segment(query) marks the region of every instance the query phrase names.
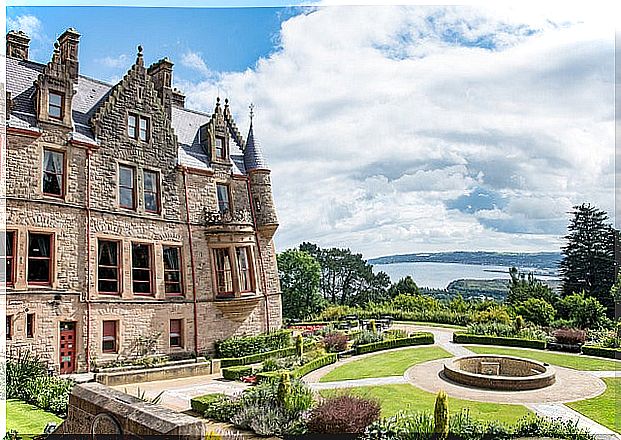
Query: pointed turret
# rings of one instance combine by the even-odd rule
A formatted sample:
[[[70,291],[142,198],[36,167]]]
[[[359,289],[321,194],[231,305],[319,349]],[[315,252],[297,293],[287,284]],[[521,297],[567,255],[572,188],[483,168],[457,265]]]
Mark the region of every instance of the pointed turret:
[[[246,171],[248,175],[250,187],[257,224],[260,234],[268,238],[272,238],[278,226],[278,221],[274,204],[271,185],[270,171],[264,158],[262,151],[258,142],[254,135],[253,123],[254,111],[254,105],[250,105],[250,126],[244,150],[244,163]]]
[[[250,105],[250,126],[247,138],[246,145],[244,152],[244,161],[245,169],[249,171],[261,169],[266,170],[268,169],[267,163],[265,159],[259,142],[255,137],[253,128],[254,106]]]

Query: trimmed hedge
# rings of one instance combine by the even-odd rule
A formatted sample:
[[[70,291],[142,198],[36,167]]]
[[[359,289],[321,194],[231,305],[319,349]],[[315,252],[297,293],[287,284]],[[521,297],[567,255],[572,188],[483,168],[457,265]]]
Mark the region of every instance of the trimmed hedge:
[[[592,345],[583,345],[582,348],[582,354],[587,355],[615,359],[621,360],[621,350],[613,348],[608,348]]]
[[[219,393],[212,393],[214,394],[209,394],[196,397],[190,400],[191,408],[194,411],[202,415],[205,413],[209,404],[220,399],[225,394]]]
[[[253,374],[254,370],[252,366],[230,366],[232,367],[222,368],[221,371],[223,378],[227,380],[238,380],[242,377],[249,376]]]
[[[458,333],[453,333],[453,342],[457,343],[466,344],[496,345],[505,346],[519,347],[541,349],[546,349],[546,341],[525,339],[509,337],[500,337],[494,336],[476,335],[456,332]]]
[[[220,359],[221,365],[222,367],[226,367],[244,365],[261,362],[271,357],[279,358],[281,357],[292,356],[296,354],[295,346],[250,355],[242,357],[232,358],[226,358]]]
[[[360,345],[356,347],[356,353],[358,355],[372,352],[407,346],[434,344],[434,337],[432,333],[422,332],[409,337],[394,339],[373,343]]]
[[[338,358],[337,354],[332,353],[313,360],[289,372],[292,378],[300,378],[313,371],[322,367],[336,362]],[[276,371],[256,373],[257,383],[279,379],[286,370],[278,370]]]
[[[235,336],[216,343],[216,353],[219,358],[225,358],[242,357],[284,348],[288,347],[292,345],[291,330],[278,330],[273,332],[250,336]]]

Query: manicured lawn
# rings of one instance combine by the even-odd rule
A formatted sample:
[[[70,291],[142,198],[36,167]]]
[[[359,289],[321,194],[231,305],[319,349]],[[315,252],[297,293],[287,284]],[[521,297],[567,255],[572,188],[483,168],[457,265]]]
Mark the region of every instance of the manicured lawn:
[[[46,412],[34,406],[18,400],[11,399],[6,402],[6,426],[7,430],[15,430],[21,434],[41,434],[46,426],[47,422],[53,422],[60,424],[62,419],[51,413]]]
[[[531,349],[507,348],[503,347],[466,345],[466,348],[478,354],[493,354],[510,355],[528,358],[553,365],[581,370],[592,371],[610,371],[621,370],[621,362],[608,359],[600,359],[578,355],[557,353]]]
[[[380,352],[371,356],[350,362],[336,368],[321,378],[319,382],[327,382],[366,378],[393,376],[402,375],[412,365],[436,359],[451,357],[449,353],[439,347],[423,346],[402,350],[387,352]]]
[[[386,417],[391,416],[400,411],[409,411],[414,412],[421,411],[428,412],[433,414],[435,402],[435,395],[417,388],[409,384],[399,384],[367,387],[349,388],[345,390],[323,390],[320,395],[326,396],[346,392],[370,398],[375,398],[380,401],[382,409],[382,416]],[[467,408],[472,417],[483,420],[494,420],[506,423],[513,423],[530,412],[527,408],[521,405],[486,403],[463,400],[449,397],[449,411],[455,413]]]
[[[568,403],[566,405],[614,431],[621,433],[621,407],[619,404],[621,397],[621,378],[603,378],[607,386],[606,391],[601,395],[591,399]]]

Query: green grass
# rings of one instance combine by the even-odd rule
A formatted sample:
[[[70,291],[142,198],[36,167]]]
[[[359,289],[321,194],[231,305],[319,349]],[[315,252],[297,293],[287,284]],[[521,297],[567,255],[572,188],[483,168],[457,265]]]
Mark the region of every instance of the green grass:
[[[509,355],[528,358],[553,365],[580,370],[593,371],[612,371],[621,369],[621,362],[608,359],[600,359],[578,355],[555,353],[539,350],[529,349],[509,348],[489,346],[466,345],[467,348],[476,353],[481,354],[494,354]]]
[[[19,400],[11,399],[6,402],[6,425],[7,430],[15,430],[21,434],[41,434],[48,422],[54,422],[59,425],[62,421],[62,419],[53,414],[42,410],[34,406]]]
[[[425,347],[416,347],[402,350],[386,352],[380,352],[376,354],[344,364],[336,368],[324,376],[320,378],[320,382],[328,382],[355,379],[370,378],[403,375],[410,366],[435,359],[451,357],[449,353],[438,347],[427,346]]]
[[[325,390],[321,392],[322,397],[346,392],[365,397],[378,399],[381,403],[382,417],[389,417],[401,411],[422,412],[434,413],[435,395],[417,388],[409,384],[399,384],[397,385],[390,385],[350,388],[343,390]],[[525,406],[517,405],[476,402],[449,397],[449,409],[452,413],[456,413],[464,409],[468,409],[470,414],[474,418],[482,420],[493,420],[505,423],[513,423],[530,412]]]
[[[619,404],[621,397],[621,378],[602,378],[607,386],[606,391],[599,396],[589,399],[576,402],[567,403],[566,405],[575,410],[616,432],[621,433],[621,408]]]

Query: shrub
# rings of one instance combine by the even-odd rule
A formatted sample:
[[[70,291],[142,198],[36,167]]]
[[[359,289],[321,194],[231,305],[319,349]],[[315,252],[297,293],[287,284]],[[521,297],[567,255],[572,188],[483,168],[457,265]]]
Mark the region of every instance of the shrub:
[[[364,330],[358,333],[353,344],[354,347],[360,345],[378,342],[382,341],[382,335],[368,330]]]
[[[462,333],[453,333],[453,342],[463,344],[501,345],[530,348],[545,349],[546,347],[546,341],[526,339],[506,337],[485,336]]]
[[[505,337],[513,337],[527,339],[546,340],[547,334],[541,329],[530,327],[525,327],[517,331],[515,326],[494,322],[488,323],[473,323],[468,326],[466,332],[469,334]]]
[[[512,321],[506,309],[498,306],[494,306],[488,309],[479,311],[474,315],[472,321],[482,323],[496,322],[504,324],[508,324]]]
[[[408,337],[410,335],[405,330],[399,329],[390,329],[392,330],[387,330],[383,333],[383,337],[385,340],[396,339],[403,339]],[[380,342],[378,341],[370,341],[373,342]]]
[[[323,321],[336,321],[341,320],[345,316],[352,314],[356,310],[347,306],[339,305],[331,305],[322,311],[318,316],[318,320]]]
[[[279,330],[271,332],[252,336],[235,336],[216,343],[216,348],[217,356],[221,358],[228,358],[241,357],[289,347],[292,345],[290,330]]]
[[[377,401],[350,395],[341,395],[328,398],[323,401],[315,408],[311,412],[307,423],[309,431],[322,434],[340,434],[347,433],[358,434],[363,433],[366,427],[378,420],[380,413],[380,405]]]
[[[402,440],[428,440],[432,438],[434,425],[433,417],[429,414],[420,412],[414,413],[405,413],[401,412],[391,417],[381,419],[373,423],[366,428],[363,440],[383,440],[387,439]]]
[[[345,351],[347,348],[348,336],[341,332],[332,332],[325,335],[323,340],[323,344],[326,350],[331,353],[335,353]]]
[[[25,400],[46,411],[52,412],[58,415],[62,416],[66,415],[69,398],[69,396],[74,385],[73,381],[68,380],[53,376],[41,376],[30,380],[24,385],[26,397]]]
[[[605,308],[595,297],[585,296],[585,292],[581,292],[566,296],[559,301],[558,308],[560,317],[571,321],[573,325],[583,329],[587,328],[592,329],[600,327],[606,322]]]
[[[530,298],[525,301],[518,303],[515,307],[515,311],[525,319],[537,325],[547,326],[553,321],[556,312],[553,306],[543,299],[535,298]]]
[[[434,339],[433,334],[422,332],[421,333],[417,333],[409,337],[401,339],[390,339],[380,342],[356,346],[356,354],[362,354],[382,350],[400,347],[417,345],[434,344]]]
[[[412,295],[400,294],[390,301],[389,305],[396,309],[412,312],[412,311],[433,310],[439,310],[441,307],[440,302],[436,299],[428,295],[424,295],[416,294]]]
[[[571,420],[549,419],[534,415],[528,415],[518,421],[514,429],[514,435],[518,437],[529,437],[538,438],[547,437],[571,440],[595,440],[596,436],[588,431],[577,426],[578,422]]]
[[[607,348],[598,346],[590,345],[585,345],[581,347],[582,354],[587,355],[615,359],[621,360],[621,350],[613,348]]]
[[[522,316],[521,315],[517,315],[514,322],[514,327],[516,332],[520,332],[524,327],[524,320]]]
[[[226,395],[219,393],[212,393],[214,394],[209,394],[195,397],[190,400],[190,405],[192,410],[198,413],[203,414],[205,413],[212,403],[220,401],[229,399]],[[208,418],[213,418],[212,416]]]
[[[447,437],[449,432],[449,420],[448,397],[445,392],[441,390],[436,396],[434,412],[434,431],[438,436],[439,438],[443,439]]]
[[[584,344],[586,337],[586,333],[584,330],[574,329],[559,329],[555,331],[554,330],[553,335],[558,343],[563,344],[577,345],[578,344]]]
[[[293,372],[294,377],[300,378],[313,371],[326,365],[328,365],[337,362],[337,354],[327,354],[329,355],[322,356],[295,369]]]
[[[280,367],[278,361],[274,358],[268,358],[262,363],[261,370],[263,372],[275,371],[279,369],[280,369]]]
[[[252,366],[234,366],[232,367],[222,368],[221,372],[224,379],[229,380],[238,380],[242,377],[253,375],[254,371]]]
[[[304,353],[304,345],[303,336],[300,334],[298,334],[295,340],[295,346],[296,354],[298,357],[302,357]]]
[[[282,349],[274,350],[242,357],[234,358],[224,358],[220,360],[222,367],[251,364],[261,362],[269,358],[279,358],[289,356],[293,356],[295,353],[295,347],[288,347]]]
[[[290,375],[288,371],[284,371],[281,375],[277,390],[277,396],[278,402],[285,407],[291,390],[291,384]]]
[[[46,376],[47,372],[45,366],[37,356],[28,351],[20,351],[16,352],[13,356],[7,357],[6,364],[6,397],[9,399],[15,398],[25,400],[27,399],[26,389],[24,386],[27,382],[41,376]]]

